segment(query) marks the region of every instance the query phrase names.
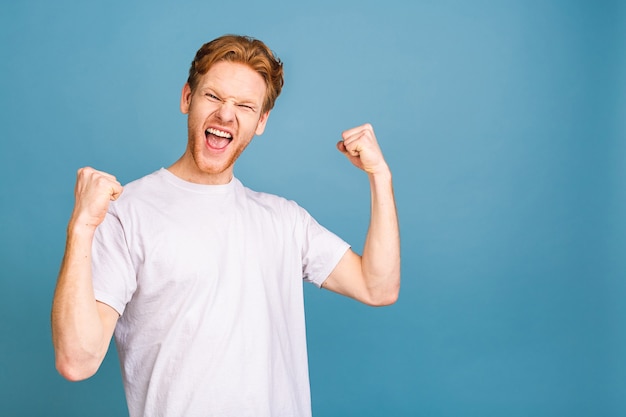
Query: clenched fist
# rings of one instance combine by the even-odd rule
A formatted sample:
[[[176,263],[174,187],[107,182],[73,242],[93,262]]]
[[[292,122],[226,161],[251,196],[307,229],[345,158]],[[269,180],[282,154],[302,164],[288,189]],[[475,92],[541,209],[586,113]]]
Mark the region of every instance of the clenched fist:
[[[382,152],[379,146],[372,126],[368,123],[363,125],[347,130],[342,133],[343,140],[337,143],[337,149],[341,152],[357,167],[363,170],[369,174],[376,174],[388,172],[389,169],[383,157]]]
[[[116,200],[121,194],[124,189],[114,176],[104,172],[96,170],[90,167],[86,167],[78,170],[75,191],[75,204],[70,223],[76,226],[86,226],[94,229],[103,222],[107,212],[110,201]]]

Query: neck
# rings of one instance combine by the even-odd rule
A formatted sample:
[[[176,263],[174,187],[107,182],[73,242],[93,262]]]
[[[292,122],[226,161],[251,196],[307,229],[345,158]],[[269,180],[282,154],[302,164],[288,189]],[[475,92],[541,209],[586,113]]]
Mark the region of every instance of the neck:
[[[193,183],[207,185],[223,185],[229,183],[233,177],[233,171],[232,167],[223,171],[217,172],[208,172],[198,167],[194,159],[190,154],[186,152],[177,161],[167,168],[169,172],[170,172],[182,180]]]

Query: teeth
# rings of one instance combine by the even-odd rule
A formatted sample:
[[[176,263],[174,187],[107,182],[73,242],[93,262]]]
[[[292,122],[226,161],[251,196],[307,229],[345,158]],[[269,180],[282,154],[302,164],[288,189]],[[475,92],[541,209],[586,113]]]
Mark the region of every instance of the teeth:
[[[212,128],[210,128],[206,130],[206,132],[217,136],[229,139],[233,138],[232,137],[232,135],[230,133],[216,129]]]

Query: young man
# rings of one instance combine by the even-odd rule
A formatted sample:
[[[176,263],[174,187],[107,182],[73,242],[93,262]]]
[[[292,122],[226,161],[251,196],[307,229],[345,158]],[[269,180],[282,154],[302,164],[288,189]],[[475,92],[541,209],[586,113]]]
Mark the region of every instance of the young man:
[[[371,187],[371,219],[362,257],[351,250],[348,244],[318,224],[303,208],[283,198],[246,189],[232,174],[235,161],[255,135],[261,135],[283,84],[283,65],[261,41],[246,37],[227,35],[201,46],[191,66],[188,80],[182,91],[180,110],[188,116],[188,147],[180,159],[170,166],[122,187],[112,175],[85,167],[78,171],[73,212],[68,225],[66,249],[53,301],[52,326],[57,370],[70,381],[91,377],[99,368],[114,333],[119,354],[130,416],[309,416],[311,412],[305,334],[302,279],[370,305],[387,305],[396,301],[400,283],[399,233],[390,172],[369,124],[346,130],[336,147],[356,166],[367,173]]]

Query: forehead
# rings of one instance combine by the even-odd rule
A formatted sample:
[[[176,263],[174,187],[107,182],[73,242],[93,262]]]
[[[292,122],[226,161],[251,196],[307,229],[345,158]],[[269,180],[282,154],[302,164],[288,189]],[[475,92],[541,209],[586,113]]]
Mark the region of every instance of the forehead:
[[[209,70],[202,76],[198,84],[198,89],[202,92],[207,90],[211,90],[218,94],[222,99],[253,100],[260,103],[263,101],[266,91],[266,85],[262,76],[250,67],[244,64],[225,61],[219,61],[211,66]]]

